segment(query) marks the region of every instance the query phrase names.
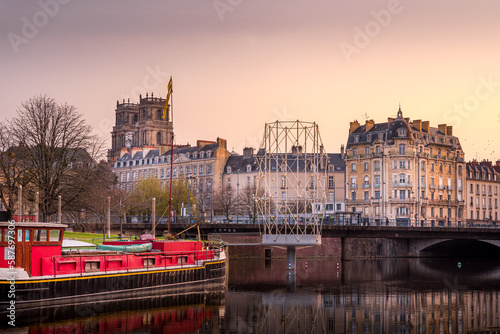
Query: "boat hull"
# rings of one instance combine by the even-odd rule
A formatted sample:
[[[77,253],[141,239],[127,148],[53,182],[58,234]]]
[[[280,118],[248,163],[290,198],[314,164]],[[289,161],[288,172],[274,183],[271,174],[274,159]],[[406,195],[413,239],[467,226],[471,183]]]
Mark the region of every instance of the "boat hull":
[[[37,278],[15,281],[15,304],[17,309],[63,304],[64,300],[78,298],[100,300],[114,298],[133,292],[135,296],[147,296],[159,289],[165,292],[170,289],[189,288],[194,285],[209,283],[225,284],[226,259],[215,261],[208,261],[199,266],[188,266],[175,268],[126,272],[110,272],[103,275],[80,275],[52,278]],[[0,294],[6,297],[9,293],[10,285],[3,282],[0,286]],[[2,309],[10,304],[10,300],[1,300],[0,305]]]

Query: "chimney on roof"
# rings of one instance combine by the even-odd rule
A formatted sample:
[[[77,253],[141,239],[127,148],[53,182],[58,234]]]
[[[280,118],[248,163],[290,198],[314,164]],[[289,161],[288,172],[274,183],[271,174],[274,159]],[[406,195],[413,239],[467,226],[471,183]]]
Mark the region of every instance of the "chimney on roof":
[[[243,159],[251,158],[253,156],[254,150],[252,147],[245,147],[243,150]]]
[[[142,148],[138,147],[132,147],[131,152],[131,157],[135,156],[136,153],[142,151]]]
[[[446,131],[447,131],[447,135],[451,135],[449,136],[453,135],[453,126],[447,126]]]
[[[197,150],[199,150],[206,146],[207,145],[211,144],[215,144],[215,142],[211,141],[201,140],[197,140]]]
[[[447,125],[445,124],[439,124],[438,127],[438,131],[445,135],[447,135]]]
[[[129,152],[129,151],[126,147],[122,147],[120,153],[120,158],[124,156],[123,155]]]
[[[217,140],[217,146],[220,148],[227,149],[227,141],[224,139],[218,137]]]
[[[492,162],[488,160],[484,159],[483,160],[480,164],[487,167],[492,167]]]
[[[395,120],[395,118],[389,117],[388,118],[388,126],[390,126]]]
[[[373,119],[371,120],[366,120],[365,127],[365,131],[367,132],[373,128],[375,124],[374,120]]]
[[[341,145],[340,152],[342,160],[344,157],[344,145]]]
[[[360,125],[358,121],[356,119],[354,122],[350,122],[350,126],[349,133],[355,132],[354,131],[358,128],[359,128]]]
[[[421,120],[414,120],[413,123],[413,127],[419,131],[422,131],[422,124]]]
[[[429,121],[423,121],[422,124],[422,131],[427,132],[428,134],[429,130]]]

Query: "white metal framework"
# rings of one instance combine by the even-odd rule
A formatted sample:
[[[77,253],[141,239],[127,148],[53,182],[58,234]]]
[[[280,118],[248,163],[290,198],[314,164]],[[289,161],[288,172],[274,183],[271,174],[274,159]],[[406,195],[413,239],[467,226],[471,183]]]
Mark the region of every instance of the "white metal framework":
[[[326,200],[326,177],[328,157],[324,150],[319,132],[318,124],[311,122],[302,122],[297,120],[280,122],[266,123],[263,140],[257,158],[259,169],[257,199],[259,213],[263,220],[263,244],[267,244],[287,246],[298,245],[321,245],[321,230]]]

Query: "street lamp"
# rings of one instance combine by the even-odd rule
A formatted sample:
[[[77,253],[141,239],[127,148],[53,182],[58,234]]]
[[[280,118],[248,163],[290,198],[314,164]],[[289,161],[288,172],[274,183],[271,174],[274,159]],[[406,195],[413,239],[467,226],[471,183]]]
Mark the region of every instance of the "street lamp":
[[[188,204],[187,208],[188,224],[190,221],[190,207],[191,209],[190,202],[190,195],[191,185],[191,181],[195,178],[191,172],[186,177],[187,180],[188,178],[188,185],[189,183],[188,190]]]
[[[239,221],[239,176],[240,170],[238,170],[237,175],[237,216],[236,223],[240,222]]]

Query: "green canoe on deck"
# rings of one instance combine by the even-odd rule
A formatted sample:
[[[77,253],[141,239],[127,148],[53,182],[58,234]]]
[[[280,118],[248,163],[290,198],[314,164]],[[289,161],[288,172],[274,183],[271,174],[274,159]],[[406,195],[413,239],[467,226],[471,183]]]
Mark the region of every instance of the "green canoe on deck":
[[[147,243],[143,244],[121,245],[97,245],[97,249],[102,250],[118,251],[132,253],[139,253],[144,252],[151,251],[152,247],[152,243]]]

